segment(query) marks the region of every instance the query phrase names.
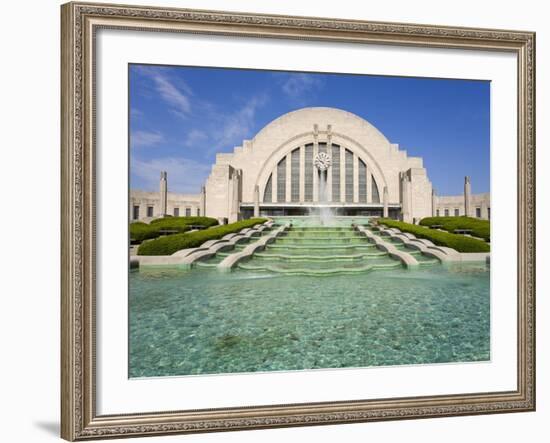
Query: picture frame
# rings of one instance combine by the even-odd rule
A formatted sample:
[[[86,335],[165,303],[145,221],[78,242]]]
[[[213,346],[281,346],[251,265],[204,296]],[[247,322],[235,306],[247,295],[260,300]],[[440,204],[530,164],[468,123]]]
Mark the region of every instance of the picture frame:
[[[61,185],[62,292],[61,299],[61,437],[70,441],[117,437],[125,437],[361,422],[530,411],[535,411],[535,34],[531,32],[361,21],[307,17],[274,16],[257,14],[71,2],[62,6],[61,113],[62,166]],[[96,258],[97,254],[96,215],[99,204],[96,197],[97,181],[101,179],[96,166],[96,34],[101,28],[126,32],[179,33],[196,35],[305,41],[436,49],[460,49],[512,53],[517,57],[517,374],[517,390],[418,396],[285,404],[140,412],[129,410],[114,414],[101,415],[97,413],[96,329],[98,320],[96,313]]]

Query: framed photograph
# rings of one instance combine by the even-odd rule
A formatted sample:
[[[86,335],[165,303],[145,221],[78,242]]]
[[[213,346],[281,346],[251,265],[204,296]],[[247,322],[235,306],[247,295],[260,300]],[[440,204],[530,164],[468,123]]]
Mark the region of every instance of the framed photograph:
[[[62,436],[68,440],[204,432],[528,411],[535,408],[535,34],[531,32],[99,4],[74,2],[62,5]]]

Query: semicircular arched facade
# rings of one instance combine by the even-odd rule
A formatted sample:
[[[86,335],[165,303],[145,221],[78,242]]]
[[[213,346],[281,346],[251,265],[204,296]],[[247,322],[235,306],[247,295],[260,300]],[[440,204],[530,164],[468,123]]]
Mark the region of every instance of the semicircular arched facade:
[[[340,215],[369,215],[390,216],[409,221],[432,215],[432,187],[420,157],[410,157],[395,144],[390,143],[387,138],[370,123],[354,114],[334,108],[304,108],[281,116],[267,125],[251,140],[246,140],[231,153],[218,154],[205,187],[205,211],[208,216],[223,218],[233,221],[251,216],[309,215],[321,206],[328,206]]]
[[[275,150],[270,160],[265,162],[259,173],[255,185],[259,187],[260,201],[264,205],[272,203],[297,203],[306,205],[325,204],[333,205],[360,203],[358,204],[372,203],[381,204],[381,189],[387,186],[384,174],[374,158],[357,144],[338,134],[328,133],[326,141],[318,141],[320,133],[305,135],[300,143],[294,139],[288,141],[282,149]]]

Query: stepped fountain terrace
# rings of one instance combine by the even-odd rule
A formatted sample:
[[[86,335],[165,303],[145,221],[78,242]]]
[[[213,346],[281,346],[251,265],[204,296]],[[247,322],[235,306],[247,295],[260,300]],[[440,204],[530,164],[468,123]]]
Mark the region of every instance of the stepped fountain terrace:
[[[301,219],[295,227],[296,219],[286,220],[279,220],[279,223],[292,225],[259,250],[255,250],[250,256],[244,256],[242,261],[229,260],[233,254],[240,254],[249,247],[250,241],[223,250],[203,260],[195,261],[197,267],[224,268],[226,262],[230,262],[232,267],[252,271],[261,271],[291,275],[306,275],[327,276],[331,275],[361,273],[370,271],[395,269],[410,264],[435,264],[440,262],[437,258],[423,255],[420,251],[399,243],[398,239],[387,240],[405,254],[394,255],[378,245],[360,231],[355,229],[351,221],[343,219],[334,221],[330,227],[318,223],[310,226],[300,224]],[[407,261],[403,256],[410,255],[415,258]],[[315,223],[316,218],[309,218],[308,223]],[[373,235],[382,236],[381,232],[373,231]],[[250,239],[262,238],[254,236]]]
[[[142,266],[130,275],[130,377],[137,377],[311,369],[483,361],[490,359],[489,268],[485,261],[467,262],[448,260],[451,252],[427,247],[425,242],[388,230],[371,227],[367,217],[334,217],[328,221],[315,216],[277,218],[271,226],[227,245],[219,244],[215,253],[203,253],[200,259],[187,259],[187,266],[155,267]]]

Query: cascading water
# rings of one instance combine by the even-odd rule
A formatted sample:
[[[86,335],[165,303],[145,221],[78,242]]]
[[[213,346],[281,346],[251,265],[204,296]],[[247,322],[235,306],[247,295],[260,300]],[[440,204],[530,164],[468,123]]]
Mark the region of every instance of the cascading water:
[[[375,270],[384,270],[401,268],[403,264],[384,251],[378,250],[375,244],[370,242],[366,236],[361,235],[350,226],[330,227],[316,226],[293,227],[282,236],[278,237],[274,243],[267,244],[264,250],[255,253],[251,260],[237,264],[240,269],[256,271],[265,271],[275,273],[291,275],[304,275],[327,276],[338,274],[354,274],[367,272]]]
[[[328,173],[331,162],[327,154],[321,151],[315,160],[318,188],[317,201],[309,212],[309,216],[304,218],[298,226],[291,220],[286,220],[292,227],[272,243],[265,244],[262,250],[256,251],[250,259],[238,263],[238,268],[251,271],[265,271],[290,275],[324,275],[364,273],[373,270],[385,270],[403,267],[401,261],[387,252],[380,250],[366,237],[353,229],[352,223],[365,224],[366,219],[351,217],[338,217],[330,206],[328,179]],[[198,262],[198,266],[215,267],[228,256],[243,249],[247,244],[236,245],[234,250],[222,251],[202,262]],[[440,263],[435,259],[427,258],[424,263]]]
[[[323,171],[320,171],[319,176],[319,214],[320,222],[321,226],[330,226],[334,218],[334,214],[331,208],[327,206],[328,200],[327,177],[327,170]]]

